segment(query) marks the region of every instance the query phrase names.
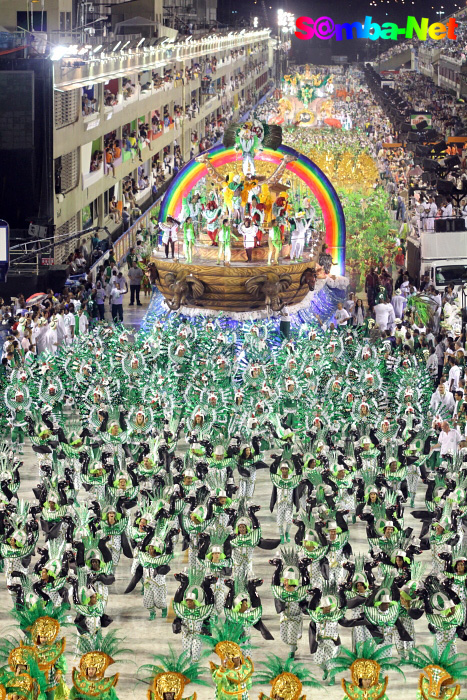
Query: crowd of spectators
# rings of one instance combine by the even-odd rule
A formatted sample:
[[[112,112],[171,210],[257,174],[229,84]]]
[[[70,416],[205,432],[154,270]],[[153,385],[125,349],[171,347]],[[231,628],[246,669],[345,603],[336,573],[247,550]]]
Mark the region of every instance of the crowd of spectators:
[[[86,94],[82,94],[82,112],[83,116],[87,116],[94,113],[98,111],[98,104],[97,99],[93,97],[91,98]]]
[[[390,196],[397,234],[397,252],[392,264],[386,267],[383,262],[368,269],[364,285],[365,298],[352,292],[336,314],[336,322],[340,325],[362,326],[372,320],[375,330],[388,340],[390,348],[407,345],[410,353],[417,349],[424,352],[429,367],[433,365],[433,376],[438,380],[448,377],[454,361],[448,357],[454,344],[458,346],[466,338],[460,338],[460,315],[452,325],[453,303],[457,297],[453,287],[448,284],[442,293],[434,287],[428,275],[422,274],[421,279],[412,278],[405,267],[406,257],[405,238],[409,233],[415,237],[422,229],[434,230],[433,222],[438,217],[449,218],[457,214],[456,208],[450,197],[425,195],[426,183],[423,179],[423,168],[414,164],[415,152],[405,147],[386,147],[398,142],[400,136],[366,85],[362,72],[352,69],[340,81],[351,99],[334,98],[335,113],[349,116],[359,148],[364,148],[374,159],[379,169],[379,178],[373,185],[385,187]],[[434,86],[421,75],[414,73],[404,73],[395,77],[397,89],[419,109],[432,108],[443,139],[453,117],[462,115],[464,107],[445,91]],[[410,305],[410,298],[422,291],[430,310],[428,328],[416,323]],[[446,148],[442,155],[448,157],[459,152],[462,164],[446,178],[453,179],[460,190],[467,180],[466,163],[467,150],[460,152],[455,144]],[[278,113],[277,99],[271,98],[256,109],[256,115],[265,121],[274,120]],[[464,353],[459,353],[455,365],[464,364]],[[463,205],[459,213],[467,218],[467,205]],[[345,132],[337,132],[341,139],[349,138]],[[332,137],[328,138],[328,147],[331,148]],[[311,130],[309,139],[314,138]]]
[[[395,197],[398,219],[409,224],[411,234],[418,237],[422,230],[434,231],[434,223],[437,218],[453,219],[459,216],[467,217],[467,199],[459,201],[459,206],[448,196],[441,196],[437,194],[435,186],[438,176],[428,169],[422,158],[417,158],[416,149],[407,140],[407,135],[395,132],[389,121],[378,109],[374,109],[364,126],[374,146],[381,177],[390,193]],[[418,73],[412,72],[405,72],[394,76],[395,88],[404,99],[413,106],[413,112],[427,112],[432,115],[432,128],[437,131],[438,136],[435,141],[444,145],[437,157],[440,167],[444,166],[448,157],[459,155],[459,163],[444,176],[446,181],[451,181],[458,190],[467,191],[467,149],[463,142],[447,144],[447,138],[463,131],[467,118],[467,110],[463,102],[458,100],[444,89],[434,85],[432,81]],[[383,144],[402,143],[402,148],[386,148]]]
[[[415,37],[407,41],[402,41],[389,47],[378,55],[378,62],[384,61],[409,49],[413,49],[417,50],[422,47],[424,50],[433,49],[441,52],[441,54],[456,60],[461,64],[465,62],[467,54],[467,23],[465,20],[467,11],[464,9],[454,15],[458,24],[456,31],[456,40],[449,39],[448,37],[442,38],[439,37],[435,40],[428,37],[423,41]],[[447,24],[449,17],[440,17],[440,22]]]
[[[126,260],[126,268],[119,269],[111,248],[106,263],[99,268],[94,276],[89,270],[92,257],[90,247],[83,239],[69,258],[68,263],[71,279],[60,293],[48,288],[43,298],[33,305],[28,305],[22,293],[8,303],[0,298],[0,322],[1,354],[0,381],[5,366],[9,363],[20,363],[29,356],[34,357],[47,349],[54,354],[62,344],[71,344],[76,336],[86,333],[100,320],[104,319],[107,314],[115,320],[123,320],[123,296],[129,292],[134,304],[141,305],[140,294],[148,297],[155,282],[154,268],[148,262],[151,241],[148,231],[139,231],[136,240],[136,246],[130,250]]]

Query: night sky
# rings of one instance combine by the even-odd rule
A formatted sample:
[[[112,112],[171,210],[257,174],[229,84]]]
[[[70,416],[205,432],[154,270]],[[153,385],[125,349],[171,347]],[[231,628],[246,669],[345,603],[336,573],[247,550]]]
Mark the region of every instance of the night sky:
[[[430,22],[443,21],[444,15],[449,15],[465,6],[458,0],[448,0],[438,3],[433,0],[377,0],[338,2],[333,3],[323,0],[287,0],[279,1],[264,0],[267,16],[266,22],[262,0],[222,0],[218,5],[218,15],[221,22],[232,24],[244,22],[254,15],[258,16],[259,26],[277,27],[277,12],[279,8],[292,13],[296,16],[309,16],[315,19],[321,16],[329,15],[335,22],[364,21],[366,15],[372,16],[373,20],[381,24],[388,21],[397,23],[400,27],[405,26],[407,16],[412,15],[419,21],[423,17],[428,17]],[[376,42],[354,39],[350,41],[324,41],[316,39],[302,41],[293,37],[291,59],[300,62],[329,62],[331,54],[346,55],[352,60],[369,58],[377,51]],[[388,48],[395,43],[390,40],[381,41],[380,46]]]

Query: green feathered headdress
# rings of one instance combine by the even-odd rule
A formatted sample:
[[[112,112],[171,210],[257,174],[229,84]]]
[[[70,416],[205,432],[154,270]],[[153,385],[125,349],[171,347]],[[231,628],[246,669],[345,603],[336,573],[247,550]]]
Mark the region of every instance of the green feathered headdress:
[[[30,506],[29,502],[23,499],[18,500],[15,513],[11,515],[10,519],[16,530],[17,529],[22,529],[25,527],[26,523],[29,513]]]
[[[244,628],[242,624],[226,620],[225,622],[217,621],[210,629],[211,635],[200,635],[201,638],[212,651],[218,643],[225,641],[230,641],[238,645],[243,651],[247,645],[252,648],[248,643],[248,639],[244,635]]]
[[[16,648],[20,646],[21,642],[20,639],[11,634],[2,633],[0,637],[0,666],[3,667],[7,665],[10,653]]]
[[[77,635],[76,644],[79,653],[84,654],[95,651],[99,651],[110,656],[114,661],[118,658],[125,654],[129,655],[133,655],[133,650],[129,648],[123,648],[124,639],[117,636],[117,630],[109,632],[105,635],[100,628],[95,635]],[[124,659],[125,664],[129,659]]]
[[[70,606],[66,604],[55,607],[51,600],[46,603],[41,598],[36,604],[29,608],[24,607],[18,607],[10,612],[11,616],[17,621],[22,632],[29,638],[29,631],[36,620],[42,617],[49,617],[55,619],[62,627],[72,624],[67,621],[67,616]]]
[[[76,499],[72,507],[72,515],[73,521],[76,527],[74,533],[75,538],[79,537],[84,538],[90,536],[90,528],[89,526],[94,517],[93,511],[91,511],[86,503],[79,503]]]
[[[467,655],[458,653],[453,655],[452,648],[454,642],[450,642],[442,649],[439,648],[435,637],[433,646],[423,645],[414,648],[410,650],[407,662],[410,665],[422,669],[430,665],[435,665],[444,669],[456,681],[462,681],[467,679]]]
[[[376,661],[380,666],[381,672],[394,671],[401,674],[405,680],[405,675],[399,667],[400,661],[399,657],[385,656],[392,649],[392,645],[377,645],[373,639],[356,643],[356,651],[354,652],[344,646],[340,647],[339,655],[332,659],[329,663],[330,668],[329,673],[331,678],[334,678],[337,674],[346,672],[357,659],[366,659]]]
[[[138,670],[138,674],[141,682],[150,683],[157,674],[167,672],[180,673],[190,682],[204,686],[209,686],[209,683],[204,679],[205,671],[200,662],[210,654],[210,650],[202,652],[201,657],[199,661],[193,662],[190,656],[185,652],[179,655],[171,645],[169,645],[169,654],[157,654],[152,657],[154,663],[141,665]]]
[[[322,687],[321,683],[317,680],[304,664],[296,661],[290,657],[284,660],[277,656],[272,654],[267,656],[266,661],[259,664],[265,669],[255,673],[253,685],[265,685],[270,683],[276,678],[283,673],[287,673],[295,675],[299,680],[303,686],[318,688]]]

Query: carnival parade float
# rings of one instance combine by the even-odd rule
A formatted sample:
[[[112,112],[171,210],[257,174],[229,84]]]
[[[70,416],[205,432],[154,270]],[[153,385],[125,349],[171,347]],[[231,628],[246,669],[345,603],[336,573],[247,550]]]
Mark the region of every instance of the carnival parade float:
[[[249,314],[256,312],[269,315],[279,313],[286,305],[291,313],[309,304],[309,294],[314,289],[316,278],[343,276],[345,268],[345,222],[342,206],[332,184],[317,165],[301,152],[282,143],[282,129],[277,125],[268,125],[253,119],[242,124],[233,124],[225,133],[223,143],[215,146],[188,163],[174,179],[163,200],[159,216],[159,226],[162,232],[162,244],[152,257],[158,272],[158,288],[164,296],[168,308],[188,313],[223,312],[230,314]]]

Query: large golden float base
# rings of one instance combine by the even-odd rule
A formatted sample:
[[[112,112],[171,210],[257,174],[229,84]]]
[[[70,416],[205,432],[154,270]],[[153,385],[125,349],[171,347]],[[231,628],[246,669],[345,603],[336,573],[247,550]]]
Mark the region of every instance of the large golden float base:
[[[202,283],[203,291],[199,297],[189,295],[181,301],[181,306],[188,306],[192,308],[229,312],[241,312],[266,310],[267,306],[265,295],[254,296],[247,288],[245,283],[260,276],[264,276],[271,280],[284,276],[290,276],[291,282],[287,288],[280,292],[280,300],[289,306],[301,303],[310,290],[310,286],[304,278],[304,274],[310,271],[316,269],[314,260],[298,263],[283,263],[278,265],[256,264],[237,264],[229,267],[219,266],[207,260],[203,260],[201,264],[190,264],[153,257],[152,260],[156,265],[159,277],[157,286],[169,304],[174,301],[174,284],[181,279],[195,280]]]

